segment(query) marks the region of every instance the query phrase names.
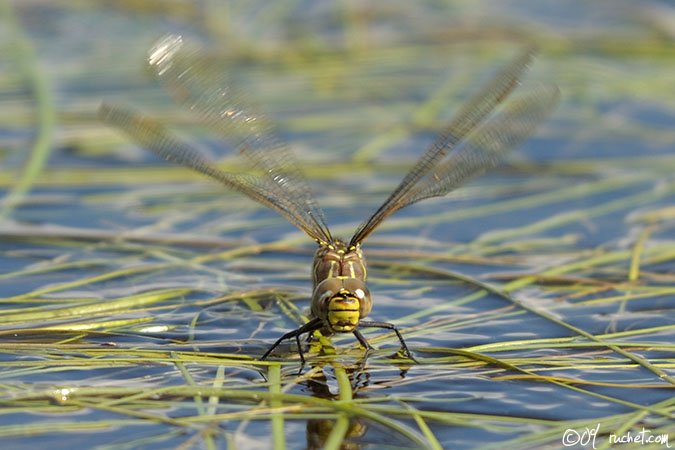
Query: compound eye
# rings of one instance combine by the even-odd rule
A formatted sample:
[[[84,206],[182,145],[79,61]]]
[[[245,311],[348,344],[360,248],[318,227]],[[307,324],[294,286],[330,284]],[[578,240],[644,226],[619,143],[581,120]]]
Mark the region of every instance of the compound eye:
[[[354,293],[358,299],[364,299],[366,296],[366,294],[364,290],[359,288],[354,291]]]
[[[335,295],[333,291],[331,290],[326,290],[320,295],[319,300],[323,302],[326,301],[327,301],[333,297]]]

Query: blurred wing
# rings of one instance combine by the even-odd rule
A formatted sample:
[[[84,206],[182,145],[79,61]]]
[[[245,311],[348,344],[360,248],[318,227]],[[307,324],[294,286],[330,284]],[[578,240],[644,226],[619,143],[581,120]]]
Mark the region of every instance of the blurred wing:
[[[198,150],[174,136],[159,123],[155,120],[131,110],[105,104],[99,108],[99,116],[103,122],[121,129],[142,146],[152,151],[165,160],[190,168],[220,182],[225,186],[244,194],[256,201],[276,211],[293,224],[309,233],[314,231],[314,224],[306,222],[306,217],[297,213],[298,206],[281,192],[276,184],[266,178],[256,176],[249,174],[229,173],[221,170],[210,161]]]
[[[520,77],[534,57],[534,49],[529,48],[515,58],[462,107],[457,115],[420,158],[396,189],[371,217],[359,227],[350,241],[351,245],[362,242],[390,215],[404,207],[427,198],[444,195],[457,188],[469,178],[479,174],[498,163],[506,152],[526,138],[546,117],[556,106],[559,98],[559,92],[556,86],[544,86],[523,97],[509,101],[501,113],[493,115],[489,120],[485,120],[517,85]]]
[[[195,149],[179,141],[154,121],[129,111],[107,106],[103,107],[101,114],[104,120],[124,130],[141,143],[161,157],[201,172],[275,210],[318,242],[331,242],[332,238],[323,213],[313,196],[295,157],[288,147],[277,135],[271,122],[253,107],[244,94],[238,90],[226,73],[215,66],[206,55],[185,45],[180,35],[169,35],[156,43],[149,53],[148,64],[150,68],[163,83],[176,102],[198,114],[204,124],[223,138],[234,143],[239,153],[243,155],[261,175],[227,173],[218,169]]]
[[[443,162],[432,168],[429,172],[413,189],[408,191],[401,201],[402,207],[430,197],[442,196],[459,187],[469,178],[480,174],[499,163],[507,151],[518,145],[531,134],[540,123],[551,113],[558,103],[560,93],[556,86],[543,86],[507,103],[504,109],[493,118],[480,126],[462,142]]]

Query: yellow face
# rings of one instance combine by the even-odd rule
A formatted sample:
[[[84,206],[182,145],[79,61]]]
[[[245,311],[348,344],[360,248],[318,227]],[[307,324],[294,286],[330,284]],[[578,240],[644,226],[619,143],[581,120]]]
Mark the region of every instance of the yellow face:
[[[334,277],[326,279],[316,287],[311,306],[313,315],[324,320],[332,332],[351,332],[356,329],[360,320],[369,314],[372,307],[372,303],[369,291],[364,282],[355,278]]]

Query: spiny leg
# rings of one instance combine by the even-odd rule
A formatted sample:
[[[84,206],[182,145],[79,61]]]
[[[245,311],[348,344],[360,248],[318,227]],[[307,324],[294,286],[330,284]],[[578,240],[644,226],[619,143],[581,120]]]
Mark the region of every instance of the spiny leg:
[[[367,345],[366,350],[363,354],[355,364],[350,377],[350,382],[353,393],[356,393],[359,388],[359,384],[362,377],[365,377],[365,381],[363,383],[363,387],[368,385],[369,374],[366,370],[366,364],[371,351],[373,347],[369,345],[363,336],[359,332],[358,335],[356,333],[355,335],[361,344],[364,345],[364,342]]]
[[[280,337],[265,353],[261,358],[261,360],[265,360],[280,343],[287,339],[295,337],[298,348],[299,355],[303,365],[305,362],[304,357],[300,342],[299,336],[304,333],[312,332],[317,330],[323,326],[323,321],[319,318],[314,318],[302,326],[295,330],[289,332]]]
[[[367,341],[363,335],[357,330],[359,329],[355,329],[353,332],[354,335],[363,347],[368,351],[372,350],[373,348]],[[361,325],[361,323],[358,324]]]
[[[360,321],[358,325],[364,328],[368,327],[375,328],[381,328],[393,330],[396,334],[399,340],[405,355],[411,360],[416,361],[412,354],[408,348],[400,332],[395,325],[386,322],[364,321]],[[363,337],[359,332],[358,336],[356,330],[354,333],[358,340],[367,348],[372,348]]]
[[[370,353],[370,352],[375,349],[370,345],[362,334],[357,329],[353,331],[354,335],[361,344],[366,350],[363,357],[363,366],[365,366],[365,363]]]
[[[365,337],[357,329],[353,331],[354,335],[360,343],[366,350],[363,355],[359,363],[356,371],[356,375],[354,376],[352,386],[352,390],[356,390],[357,384],[358,374],[362,373],[365,367],[369,355],[373,348],[367,341]]]

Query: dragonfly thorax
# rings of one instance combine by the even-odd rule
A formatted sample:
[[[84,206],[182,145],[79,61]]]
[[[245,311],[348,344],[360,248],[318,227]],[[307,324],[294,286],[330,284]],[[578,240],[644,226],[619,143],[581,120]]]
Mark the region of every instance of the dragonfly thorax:
[[[372,300],[365,281],[355,278],[340,277],[326,278],[315,287],[311,305],[312,316],[322,319],[329,330],[333,332],[352,332],[357,328],[360,320],[368,315],[372,308]]]
[[[327,279],[340,277],[353,278],[365,281],[367,275],[366,264],[360,245],[349,246],[341,240],[337,240],[330,244],[321,244],[315,254],[312,274],[314,289],[323,281]]]

